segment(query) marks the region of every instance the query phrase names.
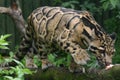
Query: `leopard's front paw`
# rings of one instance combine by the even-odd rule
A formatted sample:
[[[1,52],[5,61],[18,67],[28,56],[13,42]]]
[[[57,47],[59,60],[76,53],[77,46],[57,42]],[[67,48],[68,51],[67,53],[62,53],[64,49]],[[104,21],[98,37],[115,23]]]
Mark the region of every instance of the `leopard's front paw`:
[[[87,63],[88,60],[90,60],[89,56],[85,50],[81,50],[81,52],[72,54],[73,60],[74,58],[75,63],[83,65]]]
[[[49,67],[53,66],[54,65],[47,60],[42,60],[42,67],[41,65],[42,70],[44,70],[48,68]]]
[[[70,72],[75,73],[85,73],[86,72],[84,67],[80,65],[79,65],[72,61],[68,69],[69,69]]]
[[[85,73],[86,72],[84,67],[70,67],[68,68],[70,72],[75,73]]]

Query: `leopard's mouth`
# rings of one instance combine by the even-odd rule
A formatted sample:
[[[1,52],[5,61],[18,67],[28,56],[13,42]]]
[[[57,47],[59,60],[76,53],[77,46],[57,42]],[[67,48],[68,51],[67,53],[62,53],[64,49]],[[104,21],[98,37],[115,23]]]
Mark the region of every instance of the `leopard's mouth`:
[[[105,67],[106,70],[110,69],[115,65],[112,64],[110,64]]]

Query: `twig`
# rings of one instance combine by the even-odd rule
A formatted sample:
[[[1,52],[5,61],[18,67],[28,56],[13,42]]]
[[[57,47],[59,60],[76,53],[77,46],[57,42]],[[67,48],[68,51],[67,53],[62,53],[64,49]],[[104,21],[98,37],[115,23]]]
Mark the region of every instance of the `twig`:
[[[22,34],[24,34],[25,30],[25,27],[28,26],[23,17],[22,12],[22,11],[19,5],[19,1],[17,0],[11,0],[11,4],[10,7],[6,8],[7,7],[0,7],[0,13],[3,14],[9,15],[11,18],[12,16],[12,18],[16,25],[18,29],[21,33]]]

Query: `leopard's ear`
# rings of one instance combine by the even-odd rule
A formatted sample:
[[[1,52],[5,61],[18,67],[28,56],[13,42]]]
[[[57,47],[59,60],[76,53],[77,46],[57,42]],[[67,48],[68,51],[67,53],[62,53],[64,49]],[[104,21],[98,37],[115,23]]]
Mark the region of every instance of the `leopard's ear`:
[[[116,33],[114,31],[111,35],[110,33],[110,36],[113,41],[111,42],[115,43],[116,39]]]
[[[114,31],[111,35],[110,33],[110,36],[112,40],[116,40],[116,33]]]

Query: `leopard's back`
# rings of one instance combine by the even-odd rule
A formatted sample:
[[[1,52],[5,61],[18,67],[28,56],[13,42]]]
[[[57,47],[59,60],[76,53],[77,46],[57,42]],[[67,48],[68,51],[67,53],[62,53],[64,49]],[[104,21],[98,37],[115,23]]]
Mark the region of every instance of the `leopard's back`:
[[[72,9],[68,9],[60,7],[41,7],[33,11],[33,13],[29,16],[28,20],[30,23],[31,25],[32,23],[32,30],[34,27],[34,32],[32,32],[37,34],[35,34],[38,39],[39,36],[41,40],[42,37],[43,40],[50,41],[58,39],[60,35],[64,34],[63,37],[67,37],[68,36],[67,32],[68,33],[76,28],[76,26],[82,24],[82,22],[81,24],[82,20],[81,17],[85,15],[88,12],[84,11],[77,11]],[[77,29],[81,29],[81,34],[82,32],[83,27],[81,26]]]

